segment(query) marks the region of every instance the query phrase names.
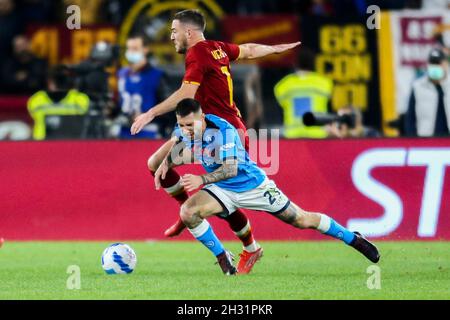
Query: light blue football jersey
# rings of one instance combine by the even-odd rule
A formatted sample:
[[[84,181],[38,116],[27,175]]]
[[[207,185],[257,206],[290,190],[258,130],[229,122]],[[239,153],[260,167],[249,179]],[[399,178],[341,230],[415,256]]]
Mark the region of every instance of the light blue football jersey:
[[[190,148],[194,153],[195,158],[200,161],[205,170],[209,173],[214,171],[218,168],[228,159],[238,159],[238,171],[237,176],[214,183],[224,189],[235,192],[244,192],[258,187],[266,178],[266,173],[255,164],[250,158],[242,144],[237,131],[229,122],[217,116],[210,114],[206,114],[205,119],[207,125],[201,141],[199,140],[193,140],[189,137],[184,136],[178,125],[175,126],[174,134]]]

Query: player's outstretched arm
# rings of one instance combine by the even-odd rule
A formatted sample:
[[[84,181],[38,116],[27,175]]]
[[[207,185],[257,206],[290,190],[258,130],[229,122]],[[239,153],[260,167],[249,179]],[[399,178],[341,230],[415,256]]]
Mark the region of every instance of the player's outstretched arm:
[[[208,184],[231,178],[237,175],[238,171],[238,163],[237,159],[225,161],[221,166],[214,171],[210,173],[199,176],[190,174],[185,174],[182,178],[181,184],[185,187],[186,191],[190,192],[195,190],[202,185]]]
[[[265,45],[261,44],[249,43],[239,45],[240,50],[240,54],[238,59],[253,59],[263,57],[272,54],[278,54],[294,48],[300,45],[302,42],[296,42],[294,43],[283,44],[273,45]]]
[[[132,135],[139,133],[142,129],[156,117],[164,114],[174,110],[178,102],[183,99],[188,98],[194,98],[197,90],[199,86],[195,84],[182,83],[182,86],[166,99],[152,108],[146,112],[140,115],[135,118],[130,130]]]

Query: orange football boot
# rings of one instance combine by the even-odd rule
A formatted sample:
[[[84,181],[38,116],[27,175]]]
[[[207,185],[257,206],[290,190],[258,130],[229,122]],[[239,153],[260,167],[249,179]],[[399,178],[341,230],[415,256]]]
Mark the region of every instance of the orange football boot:
[[[263,255],[263,251],[262,247],[260,248],[254,252],[249,252],[245,250],[240,254],[240,260],[239,260],[237,268],[238,274],[249,274],[252,269],[254,265]]]
[[[177,236],[182,233],[182,232],[186,227],[184,223],[183,223],[181,219],[178,219],[177,222],[167,229],[164,233],[165,236],[168,237],[173,237]]]

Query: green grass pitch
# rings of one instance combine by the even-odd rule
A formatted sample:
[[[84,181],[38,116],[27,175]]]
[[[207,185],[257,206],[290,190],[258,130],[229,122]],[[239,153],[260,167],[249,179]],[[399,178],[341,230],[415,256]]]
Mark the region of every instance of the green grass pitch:
[[[109,243],[103,242],[6,242],[0,250],[0,299],[218,299],[222,300],[235,299],[434,299],[450,299],[450,242],[377,242],[381,254],[380,268],[381,288],[372,290],[367,287],[367,280],[372,274],[367,272],[370,262],[357,252],[337,241],[311,242],[262,242],[265,252],[264,257],[256,264],[252,274],[226,278],[215,263],[215,258],[197,242],[169,242],[126,242],[136,251],[138,262],[135,271],[128,275],[108,275],[101,269],[100,255]],[[69,290],[66,286],[69,275],[66,270],[70,264],[80,266],[81,289]],[[228,242],[225,246],[237,255],[241,250],[239,242]]]

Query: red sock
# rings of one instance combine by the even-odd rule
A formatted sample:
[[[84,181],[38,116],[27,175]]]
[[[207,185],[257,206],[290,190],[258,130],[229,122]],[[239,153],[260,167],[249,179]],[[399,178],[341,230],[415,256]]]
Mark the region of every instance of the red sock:
[[[251,228],[250,223],[246,215],[239,209],[224,219],[228,222],[230,227],[243,243],[244,247],[248,246],[254,243],[254,239]]]
[[[181,186],[180,181],[180,175],[173,169],[169,169],[167,173],[166,174],[165,179],[161,179],[161,185],[169,195],[175,199],[180,205],[184,203],[188,198],[189,197],[183,186]],[[152,170],[151,173],[154,177],[154,173]]]

